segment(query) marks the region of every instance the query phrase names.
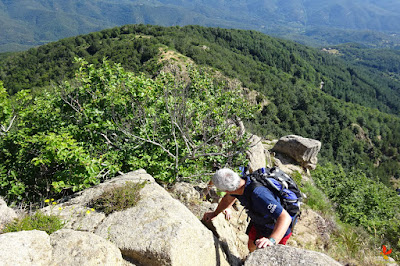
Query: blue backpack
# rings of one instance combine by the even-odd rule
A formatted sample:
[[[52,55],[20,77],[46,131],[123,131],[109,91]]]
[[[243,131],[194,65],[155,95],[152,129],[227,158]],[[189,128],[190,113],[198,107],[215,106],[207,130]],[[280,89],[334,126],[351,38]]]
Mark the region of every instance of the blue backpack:
[[[292,231],[295,224],[299,218],[301,213],[300,207],[302,200],[302,196],[300,190],[295,182],[292,178],[277,167],[270,168],[261,168],[249,174],[246,174],[246,168],[242,169],[242,175],[248,175],[252,181],[249,188],[251,192],[258,186],[265,186],[272,192],[280,198],[281,204],[283,208],[287,211],[292,218]]]

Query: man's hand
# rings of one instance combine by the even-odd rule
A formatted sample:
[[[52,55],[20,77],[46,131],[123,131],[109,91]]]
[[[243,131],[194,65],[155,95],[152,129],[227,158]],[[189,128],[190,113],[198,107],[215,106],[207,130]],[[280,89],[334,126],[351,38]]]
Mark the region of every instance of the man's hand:
[[[227,220],[231,220],[230,219],[232,216],[232,212],[231,208],[228,208],[223,211],[223,212],[225,216],[226,221]]]
[[[254,244],[255,244],[257,248],[264,248],[268,246],[272,246],[275,244],[271,242],[268,238],[262,237],[262,238],[255,240]]]
[[[214,219],[216,215],[215,216],[215,212],[208,212],[204,213],[202,221],[203,220],[206,222],[208,222]]]

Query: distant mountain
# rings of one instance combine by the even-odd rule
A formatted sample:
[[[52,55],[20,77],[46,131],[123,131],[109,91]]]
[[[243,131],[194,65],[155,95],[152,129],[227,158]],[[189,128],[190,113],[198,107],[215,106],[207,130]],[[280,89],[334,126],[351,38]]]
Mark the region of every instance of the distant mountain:
[[[256,0],[243,1],[233,0],[228,1],[222,0],[217,1],[203,0],[147,0],[90,0],[86,1],[68,0],[22,0],[16,1],[0,0],[0,51],[15,51],[67,37],[91,32],[120,25],[131,24],[153,24],[165,26],[196,24],[206,26],[215,26],[227,28],[254,29],[268,34],[296,40],[302,43],[314,45],[337,44],[348,42],[357,42],[380,47],[384,46],[391,47],[400,45],[400,2],[391,0],[378,1],[344,0]]]

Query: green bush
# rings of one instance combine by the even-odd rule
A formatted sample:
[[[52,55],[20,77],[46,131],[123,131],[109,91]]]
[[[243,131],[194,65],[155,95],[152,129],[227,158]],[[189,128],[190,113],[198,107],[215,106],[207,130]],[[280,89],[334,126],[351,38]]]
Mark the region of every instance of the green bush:
[[[400,244],[399,238],[400,236],[400,219],[399,215],[400,211],[400,198],[394,190],[387,187],[383,184],[367,178],[363,172],[356,170],[350,171],[346,171],[340,166],[336,166],[328,163],[327,165],[318,167],[313,173],[313,178],[317,186],[322,189],[334,204],[340,220],[351,225],[364,227],[370,234],[376,238],[381,238],[380,243],[388,246],[393,249],[392,256],[399,258]]]
[[[54,232],[63,228],[65,223],[59,216],[53,215],[46,215],[40,212],[37,212],[32,215],[28,215],[22,218],[15,220],[11,223],[7,224],[3,230],[4,233],[13,232],[33,230],[39,230],[44,231],[49,234]]]
[[[145,186],[146,182],[140,183],[131,182],[127,182],[124,186],[112,188],[106,191],[100,196],[92,201],[89,206],[99,211],[103,212],[107,215],[113,212],[117,211],[121,211],[129,208],[135,206],[140,199],[140,190]]]

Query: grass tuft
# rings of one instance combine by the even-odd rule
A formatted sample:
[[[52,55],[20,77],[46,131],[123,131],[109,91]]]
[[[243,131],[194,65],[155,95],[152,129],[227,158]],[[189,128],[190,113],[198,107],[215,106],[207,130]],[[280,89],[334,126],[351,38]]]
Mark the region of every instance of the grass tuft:
[[[65,223],[59,216],[53,215],[46,215],[40,212],[36,212],[35,214],[31,215],[27,215],[19,219],[17,219],[7,224],[3,230],[3,233],[34,230],[39,230],[44,231],[48,234],[52,233],[63,228]]]
[[[140,199],[140,190],[145,186],[146,182],[140,183],[130,182],[126,182],[125,186],[115,187],[107,190],[101,195],[97,198],[92,201],[89,206],[108,215],[116,211],[121,211],[135,206]]]

